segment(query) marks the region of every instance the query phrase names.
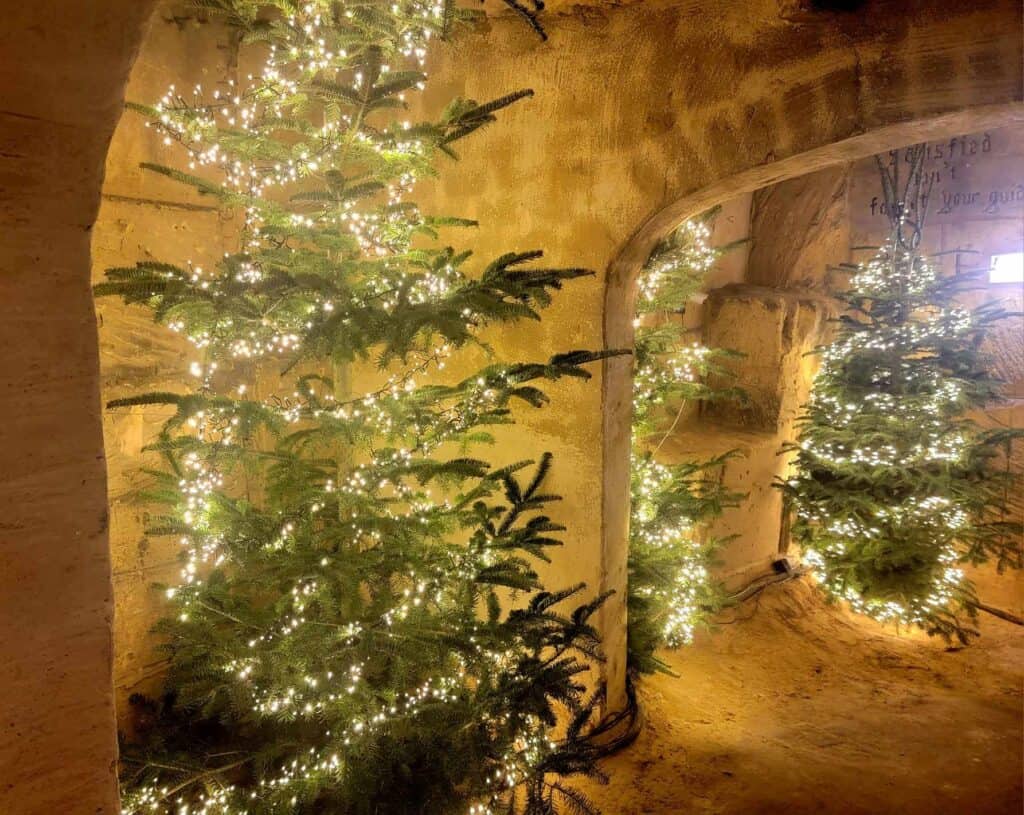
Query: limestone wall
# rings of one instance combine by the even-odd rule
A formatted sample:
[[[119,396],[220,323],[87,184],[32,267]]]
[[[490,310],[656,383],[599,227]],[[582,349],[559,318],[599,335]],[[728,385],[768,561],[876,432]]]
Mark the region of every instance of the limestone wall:
[[[547,17],[548,42],[541,42],[517,20],[501,16],[485,30],[459,39],[458,49],[438,49],[426,101],[434,109],[454,93],[485,99],[530,86],[537,95],[502,115],[502,121],[462,148],[462,161],[442,173],[430,208],[480,219],[478,246],[486,257],[511,248],[545,248],[550,263],[590,266],[598,276],[575,284],[549,310],[537,336],[508,331],[495,338],[501,353],[532,347],[539,356],[570,347],[631,346],[633,279],[655,243],[681,220],[742,192],[915,139],[907,134],[963,129],[962,118],[942,116],[968,106],[981,118],[1021,115],[1021,7],[1012,0],[955,5],[921,1],[846,15],[801,11],[797,3],[769,0],[746,3],[696,2],[572,6]],[[592,588],[618,592],[604,607],[602,624],[610,660],[604,667],[615,701],[623,679],[625,552],[628,516],[629,362],[607,362],[597,383],[587,388],[554,388],[554,407],[524,419],[529,433],[518,434],[509,454],[555,452],[554,488],[566,495],[559,517],[569,528],[562,558],[552,566],[551,582],[585,578]]]
[[[150,510],[137,495],[150,482],[140,468],[160,468],[159,457],[142,449],[153,441],[168,413],[163,408],[146,406],[102,411],[110,507],[110,548],[115,606],[114,627],[115,648],[114,677],[116,700],[122,726],[131,726],[126,702],[131,693],[157,689],[163,659],[149,630],[162,612],[162,596],[152,585],[178,580],[177,543],[170,538],[148,538],[145,532]],[[180,165],[181,148],[164,145],[156,132],[146,127],[144,117],[128,111],[119,122],[110,147],[100,210],[93,233],[92,281],[100,282],[107,267],[133,265],[136,261],[153,259],[182,264],[209,265],[230,248],[238,227],[192,189],[139,168],[142,161]],[[234,75],[235,47],[223,27],[198,20],[178,2],[162,2],[153,14],[127,89],[126,99],[150,105],[158,101],[172,84],[187,95],[198,82],[210,89]],[[150,309],[124,306],[115,298],[101,298],[96,304],[99,332],[101,391],[104,404],[112,399],[152,391],[184,391],[189,379],[187,364],[194,356],[185,340],[153,322]]]
[[[732,142],[753,137],[742,117],[764,117],[766,143],[790,152],[865,124],[877,111],[860,122],[838,116],[813,83],[850,83],[870,111],[878,101],[857,80],[818,55],[791,58],[784,43],[833,47],[838,61],[887,56],[875,41],[901,42],[911,52],[923,44],[906,30],[850,29],[848,18],[820,17],[793,23],[767,2],[740,29],[730,28],[728,65],[743,92],[733,95],[695,57],[709,42],[687,9],[670,2],[623,8],[594,7],[549,15],[550,44],[542,45],[514,20],[497,17],[487,31],[464,36],[453,56],[441,51],[427,106],[461,90],[481,98],[530,84],[539,94],[506,114],[500,124],[465,144],[462,163],[443,168],[440,182],[421,190],[433,211],[478,217],[483,225],[470,239],[483,261],[509,249],[545,248],[555,263],[592,265],[596,277],[568,285],[540,325],[489,334],[500,358],[541,358],[569,348],[602,347],[603,270],[639,222],[699,179],[775,157]],[[721,290],[709,303],[708,338],[753,353],[743,375],[756,392],[751,411],[715,420],[737,428],[746,457],[729,466],[727,478],[754,498],[723,524],[722,533],[738,533],[741,541],[725,552],[723,570],[737,579],[764,568],[777,546],[778,498],[769,483],[783,462],[774,455],[795,414],[795,390],[781,386],[807,374],[799,358],[821,320],[820,304],[799,292],[825,288],[823,254],[834,254],[848,244],[841,210],[845,173],[827,170],[794,180],[729,205],[766,238],[750,244],[751,262],[744,270],[745,250],[728,259],[720,281],[786,288],[792,293],[763,297],[753,289]],[[584,580],[593,590],[625,587],[604,537],[608,520],[592,509],[605,494],[600,371],[594,382],[551,385],[552,404],[539,412],[520,412],[529,433],[510,432],[488,456],[499,464],[552,451],[557,458],[550,486],[565,498],[558,512],[567,527],[566,545],[546,574],[554,587]],[[176,155],[129,115],[121,122],[111,150],[94,248],[93,276],[97,281],[104,267],[147,257],[202,263],[224,249],[234,226],[186,189],[138,170],[138,161],[174,161]],[[162,608],[151,584],[175,578],[174,543],[145,539],[145,508],[133,496],[143,484],[141,446],[152,440],[164,416],[158,410],[104,412],[104,434],[109,457],[116,620],[116,691],[121,710],[129,693],[154,689],[161,667],[154,639],[146,633]],[[233,50],[224,32],[198,23],[174,3],[163,3],[154,17],[128,91],[129,99],[154,100],[173,82],[183,90],[224,79],[233,71]],[[109,302],[99,304],[103,400],[147,389],[181,387],[183,347],[167,332],[152,325],[146,312]],[[989,19],[1008,10],[997,3],[975,20],[982,29],[976,44],[958,43],[956,52],[985,47],[1006,50]],[[739,21],[725,4],[711,3],[700,24],[719,32]],[[939,111],[933,101],[887,84],[888,92],[914,114]],[[761,25],[759,36],[778,39],[773,63],[748,45]],[[787,109],[763,94],[774,82],[794,83]],[[623,631],[623,613],[612,599],[603,624],[613,638]],[[1013,76],[986,77],[996,98],[1014,96]],[[794,130],[805,115],[818,117],[823,133]],[[640,58],[627,72],[625,63],[607,61],[615,52]],[[921,25],[943,26],[924,5]],[[485,360],[478,354],[453,367],[458,372]],[[784,357],[793,373],[779,379],[775,365]],[[858,48],[846,52],[843,38],[852,36]],[[604,75],[605,85],[591,86],[592,73]],[[618,647],[609,639],[613,674]],[[570,65],[589,65],[587,73],[568,70]],[[953,106],[960,89],[946,88]],[[751,424],[754,409],[768,412]],[[671,69],[665,49],[677,55]],[[735,107],[745,98],[746,114]]]
[[[567,349],[628,345],[628,337],[608,328],[629,313],[628,271],[613,268],[641,224],[664,217],[663,232],[679,221],[670,212],[689,193],[724,182],[730,191],[758,183],[728,181],[748,170],[765,168],[755,181],[773,181],[783,158],[797,161],[784,174],[816,166],[803,153],[893,122],[936,115],[968,105],[1009,103],[1020,98],[1019,43],[1006,35],[1005,21],[1019,22],[1020,11],[1010,2],[985,2],[951,17],[929,2],[916,3],[903,20],[876,13],[869,24],[844,15],[793,15],[791,4],[763,1],[738,11],[732,4],[710,0],[703,3],[588,4],[547,15],[548,43],[541,43],[520,21],[501,16],[436,52],[424,107],[431,112],[460,92],[482,100],[529,85],[537,96],[501,114],[501,122],[460,146],[461,162],[442,167],[441,179],[418,193],[428,211],[478,218],[482,226],[465,241],[477,250],[480,264],[507,250],[543,248],[550,263],[592,267],[596,277],[570,283],[540,323],[488,334],[499,359],[541,359]],[[556,459],[549,487],[565,497],[557,512],[567,527],[565,546],[545,575],[553,587],[585,580],[591,590],[616,589],[602,616],[610,658],[605,672],[621,682],[624,627],[624,492],[608,482],[623,470],[606,445],[628,430],[628,421],[610,420],[609,399],[628,400],[628,392],[596,370],[592,383],[553,383],[549,407],[519,413],[527,432],[507,432],[487,457],[498,464],[551,451]],[[173,575],[172,548],[151,547],[142,532],[144,510],[128,501],[138,482],[130,463],[160,421],[159,411],[140,411],[106,416],[111,459],[118,645],[117,688],[122,699],[158,670],[145,631],[160,602],[145,586]],[[217,246],[216,217],[171,187],[153,193],[152,181],[134,171],[112,174],[99,229],[112,258],[193,250],[192,257]],[[185,88],[211,77],[192,76],[199,65],[231,65],[223,41],[164,10],[158,17],[139,66],[151,65],[151,82],[142,73],[136,81],[140,95],[160,94],[167,80]],[[780,464],[772,449],[786,423],[780,417],[742,430],[755,433],[757,454],[733,472],[739,486],[763,494],[750,513],[758,532],[753,550],[725,566],[739,576],[767,563],[763,541],[778,539],[766,520],[777,515],[768,483]],[[145,345],[132,351],[151,383],[173,384],[177,358],[168,338],[147,333],[144,315],[111,311],[105,385],[111,396],[137,387],[113,347],[131,329]],[[810,202],[806,180],[772,194],[806,202],[801,213],[759,200],[752,210],[763,233],[785,231],[817,211],[823,213],[804,241],[815,246],[825,237],[842,246],[832,209],[841,198],[840,177],[825,170]],[[803,289],[823,286],[813,249],[793,244],[774,258],[766,243],[753,243],[750,283]],[[760,328],[734,340],[768,354],[755,338],[766,331],[779,354],[799,356],[805,339],[793,335],[792,305],[800,323],[820,321],[820,314],[789,296],[783,310],[762,303]],[[138,135],[137,122],[124,120],[125,140],[111,152],[111,168],[131,165],[160,147]],[[779,385],[766,363],[759,384],[765,405]],[[923,68],[937,49],[944,55],[948,72]],[[746,306],[717,297],[721,314]],[[486,360],[478,356],[451,367],[458,372]],[[151,217],[166,239],[145,227]],[[608,299],[614,286],[622,286],[618,300]]]
[[[547,19],[550,40],[541,42],[517,20],[503,16],[435,53],[428,108],[460,92],[483,100],[528,85],[538,92],[465,147],[462,162],[446,170],[426,204],[482,220],[475,244],[485,258],[510,248],[543,247],[551,263],[592,266],[598,276],[572,285],[535,332],[497,331],[494,345],[505,356],[630,344],[632,279],[654,242],[682,219],[735,194],[930,134],[970,132],[1022,115],[1022,11],[1018,0],[911,0],[898,6],[870,1],[857,16],[815,12],[796,0],[661,0],[626,4],[561,4]],[[103,218],[95,228],[104,159],[146,18],[154,4],[148,0],[39,0],[10,8],[0,35],[0,245],[0,547],[0,721],[7,736],[0,745],[0,811],[31,814],[115,813],[110,558],[116,563],[120,687],[123,693],[146,678],[152,658],[140,634],[152,610],[143,587],[169,570],[170,552],[151,549],[141,534],[141,512],[124,500],[135,483],[128,466],[160,417],[147,413],[106,416],[115,545],[108,550],[98,342],[88,283],[105,264],[180,251],[196,256],[218,250],[222,225],[182,193],[141,178],[133,168],[140,153],[154,156],[143,136],[125,134],[110,156]],[[551,582],[586,580],[593,590],[617,589],[602,615],[612,706],[622,700],[629,387],[627,360],[608,363],[590,386],[572,383],[551,387],[555,405],[527,418],[527,430],[499,446],[498,457],[556,453],[553,489],[566,496],[559,517],[571,530]],[[105,397],[177,378],[176,347],[154,334],[140,314],[102,307]],[[231,65],[214,35],[178,32],[189,21],[158,17],[130,96],[163,89],[164,80],[187,87],[202,67]],[[93,230],[98,262],[88,257]]]
[[[114,769],[116,754],[111,676],[111,599],[105,469],[99,407],[99,362],[89,277],[89,253],[108,143],[121,111],[125,83],[151,4],[143,0],[36,0],[5,5],[0,35],[0,315],[0,812],[16,815],[113,815],[118,811]]]
[[[704,413],[705,427],[696,426],[693,433],[711,453],[737,449],[738,455],[723,467],[722,479],[732,489],[745,495],[739,507],[727,511],[710,532],[718,537],[734,537],[719,553],[718,575],[730,586],[739,586],[770,570],[772,562],[788,549],[782,498],[774,483],[787,475],[791,456],[781,454],[782,445],[796,437],[796,421],[808,397],[818,361],[809,354],[827,338],[836,309],[828,297],[832,266],[850,260],[849,165],[843,163],[755,191],[751,206],[750,253],[742,283],[711,291],[703,339],[708,346],[728,348],[744,354],[728,366],[748,397],[744,404],[718,403]]]

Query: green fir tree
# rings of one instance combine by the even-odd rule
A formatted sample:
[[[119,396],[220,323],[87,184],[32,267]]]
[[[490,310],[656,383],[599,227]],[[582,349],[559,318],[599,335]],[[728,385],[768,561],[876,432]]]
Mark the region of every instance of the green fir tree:
[[[555,497],[542,489],[551,458],[494,467],[467,451],[492,439],[492,427],[511,423],[513,405],[541,408],[548,400],[538,385],[565,377],[584,378],[599,353],[571,352],[537,362],[496,363],[454,382],[439,373],[450,356],[492,324],[535,318],[561,284],[588,272],[528,265],[540,252],[510,253],[478,268],[469,253],[438,243],[438,230],[472,222],[423,214],[410,197],[417,180],[432,173],[434,160],[528,91],[483,104],[455,99],[436,122],[405,121],[406,97],[424,86],[427,44],[467,15],[445,0],[204,0],[199,6],[239,30],[243,49],[265,60],[262,71],[236,86],[169,94],[155,107],[140,107],[167,143],[181,145],[189,166],[147,168],[191,186],[243,218],[238,247],[207,270],[177,258],[109,270],[97,293],[150,307],[157,321],[187,337],[196,350],[195,387],[186,393],[149,393],[111,405],[169,405],[174,411],[155,447],[167,464],[146,497],[164,507],[150,532],[180,540],[183,562],[180,584],[165,588],[170,612],[159,628],[170,661],[164,696],[138,700],[141,739],[123,749],[124,813],[377,814],[590,811],[590,805],[563,778],[594,771],[595,749],[584,735],[601,694],[586,690],[589,665],[602,657],[591,618],[602,599],[580,600],[581,585],[546,592],[534,567],[558,542],[559,525],[546,514]],[[376,362],[383,383],[369,391],[352,388],[351,365]]]
[[[657,454],[662,442],[676,430],[682,412],[708,400],[740,397],[739,390],[715,388],[707,384],[708,376],[727,374],[720,362],[733,354],[727,350],[707,348],[689,338],[680,320],[686,304],[702,287],[708,272],[730,246],[715,249],[709,245],[712,212],[683,223],[653,254],[640,272],[634,349],[628,616],[628,655],[630,668],[641,673],[668,670],[655,651],[662,647],[676,647],[691,642],[695,628],[721,605],[721,591],[708,571],[716,548],[724,542],[707,536],[707,525],[740,498],[724,489],[716,475],[731,453],[707,461],[661,462]]]
[[[902,195],[897,195],[898,179],[882,169],[890,212],[898,213],[886,243],[869,261],[854,268],[847,289],[837,295],[845,310],[833,342],[820,350],[821,365],[796,443],[786,448],[796,452],[795,474],[781,486],[795,511],[792,533],[804,549],[804,559],[820,572],[826,592],[876,619],[920,626],[932,634],[965,642],[972,633],[976,597],[960,565],[994,560],[1000,569],[1021,566],[1020,526],[1007,511],[1006,501],[1016,477],[1000,463],[1018,430],[983,430],[968,414],[1000,400],[1000,388],[984,351],[985,336],[996,322],[1010,315],[993,302],[970,308],[966,294],[979,286],[975,274],[946,275],[918,250],[928,194],[920,185],[921,150]]]

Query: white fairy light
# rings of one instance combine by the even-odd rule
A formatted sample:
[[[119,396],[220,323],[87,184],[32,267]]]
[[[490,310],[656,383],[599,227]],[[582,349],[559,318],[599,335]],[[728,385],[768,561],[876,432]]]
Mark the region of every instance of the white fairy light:
[[[867,477],[876,469],[925,473],[960,464],[971,449],[972,439],[953,419],[962,414],[967,403],[964,383],[948,375],[942,366],[938,347],[976,332],[974,313],[958,305],[936,306],[928,302],[929,293],[940,280],[937,269],[924,258],[890,245],[859,267],[850,282],[856,296],[901,308],[899,319],[878,320],[868,311],[863,330],[849,330],[824,350],[799,448],[798,471],[788,483],[799,522],[805,525],[813,542],[804,551],[804,561],[818,572],[826,592],[847,602],[854,610],[882,621],[922,626],[957,597],[964,580],[957,544],[958,532],[970,524],[969,513],[949,497],[940,495],[911,495],[873,510],[867,504],[844,518],[830,517],[818,503],[811,467]],[[852,556],[864,546],[883,546],[911,535],[930,536],[935,553],[930,588],[921,595],[899,599],[862,596],[843,572]],[[830,383],[847,381],[852,360],[863,361],[857,369],[857,397],[839,397],[825,387]]]
[[[172,292],[186,291],[198,308],[168,308],[163,319],[199,352],[188,367],[197,383],[175,447],[179,499],[172,522],[184,554],[180,580],[167,591],[185,631],[215,622],[242,634],[237,647],[216,658],[211,669],[248,716],[257,721],[298,722],[312,733],[330,722],[311,742],[256,773],[256,789],[233,786],[231,773],[206,772],[192,785],[171,777],[123,796],[123,814],[242,815],[259,802],[259,811],[297,812],[315,785],[338,784],[359,747],[385,730],[442,706],[463,707],[483,677],[514,674],[529,647],[521,643],[493,650],[474,639],[466,654],[444,655],[427,675],[382,692],[360,647],[393,642],[447,615],[465,614],[466,597],[460,589],[505,557],[496,548],[441,543],[460,528],[461,505],[419,479],[430,455],[476,426],[503,419],[516,381],[513,368],[496,367],[432,404],[417,387],[446,365],[457,344],[427,336],[416,341],[376,391],[342,399],[322,380],[305,378],[288,393],[267,397],[242,382],[217,391],[212,384],[252,374],[252,362],[296,359],[300,352],[319,355],[318,332],[356,333],[364,311],[388,316],[454,300],[471,283],[455,260],[428,265],[410,261],[418,235],[435,227],[408,199],[430,166],[435,140],[404,119],[369,122],[357,104],[327,104],[309,116],[309,90],[325,79],[368,91],[376,80],[358,43],[366,21],[351,8],[330,0],[310,0],[281,18],[261,69],[216,88],[180,92],[172,86],[158,104],[150,125],[165,142],[185,150],[189,174],[241,219],[239,246],[215,265],[160,269],[157,282]],[[258,433],[309,434],[311,448],[337,450],[340,437],[362,456],[306,483],[307,490],[278,516],[253,512],[268,528],[239,530],[225,515],[244,516],[265,485],[245,482]],[[337,585],[346,550],[319,546],[326,527],[354,551],[383,551],[393,529],[413,526],[438,544],[438,557],[393,574],[387,602],[357,621],[337,622]],[[382,77],[424,67],[428,44],[446,23],[441,0],[405,0],[395,5],[395,30],[390,41],[370,23]],[[555,748],[541,720],[523,715],[522,721],[482,721],[482,726],[516,734],[509,750],[489,762],[491,799],[476,811],[489,812]],[[305,560],[302,577],[278,578],[276,602],[266,608],[226,607],[209,601],[219,568],[229,575],[246,557],[272,564],[292,555]],[[381,185],[360,198],[348,187],[334,199],[300,198],[312,188],[329,191],[340,171],[370,165]],[[315,256],[321,277],[279,294],[280,281],[311,266],[305,253]],[[484,321],[468,297],[455,312],[474,332]],[[292,141],[273,138],[283,130]]]
[[[700,344],[681,341],[680,332],[674,332],[668,339],[638,356],[633,377],[633,451],[631,457],[631,558],[657,557],[660,564],[668,554],[672,561],[656,583],[634,584],[633,592],[652,602],[658,616],[662,642],[670,648],[692,643],[695,627],[706,612],[702,606],[710,592],[710,575],[706,565],[707,555],[702,540],[703,530],[671,507],[682,498],[675,493],[691,490],[691,485],[681,483],[675,469],[658,462],[644,449],[644,433],[666,408],[678,409],[673,403],[684,399],[685,386],[698,386],[707,375],[713,352]],[[638,345],[647,335],[642,316],[679,310],[685,304],[674,299],[687,297],[686,289],[699,286],[722,252],[710,246],[711,231],[706,218],[684,222],[675,232],[670,243],[644,266],[638,278],[637,331]]]

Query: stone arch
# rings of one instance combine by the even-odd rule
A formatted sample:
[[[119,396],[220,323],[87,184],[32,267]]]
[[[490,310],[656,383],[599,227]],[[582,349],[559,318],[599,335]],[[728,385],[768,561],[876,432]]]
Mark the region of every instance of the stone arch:
[[[7,7],[0,43],[4,66],[0,79],[0,353],[0,687],[4,689],[0,705],[0,810],[31,815],[60,812],[117,813],[116,744],[111,676],[111,594],[105,465],[100,416],[97,334],[90,287],[90,240],[99,202],[107,147],[122,110],[125,87],[154,0],[42,0]]]
[[[618,4],[551,0],[545,26],[550,39],[543,44],[512,19],[492,19],[487,30],[463,37],[457,52],[440,49],[426,99],[439,105],[452,92],[486,100],[528,85],[536,93],[463,151],[461,163],[444,173],[427,205],[481,220],[475,246],[484,257],[514,248],[544,248],[552,263],[598,269],[596,284],[574,286],[545,313],[541,339],[510,331],[494,343],[501,352],[518,353],[530,346],[538,356],[572,347],[620,347],[630,345],[632,277],[656,239],[681,220],[729,196],[887,146],[950,130],[972,129],[1020,115],[1024,91],[1023,12],[1017,0],[986,0],[953,6],[942,0],[914,0],[894,6],[870,0],[854,14],[823,11],[805,0],[757,0],[753,2],[660,0]],[[551,586],[584,580],[592,591],[614,591],[599,613],[607,660],[602,667],[610,709],[625,703],[627,478],[628,361],[618,357],[602,365],[602,388],[555,393],[554,410],[538,418],[524,416],[517,450],[529,456],[542,449],[555,453],[552,489],[565,496],[559,518],[567,527],[564,549],[545,576]],[[591,512],[599,487],[602,514]]]
[[[928,141],[1024,122],[1024,104],[1014,102],[1006,105],[977,106],[930,118],[899,122],[817,147],[776,162],[754,165],[684,195],[650,216],[623,246],[609,266],[605,280],[605,294],[602,328],[605,348],[632,348],[637,275],[657,243],[679,224],[729,199],[776,183],[917,142]],[[603,507],[602,549],[610,585],[625,586],[628,550],[630,430],[632,407],[632,383],[631,362],[626,356],[606,360],[603,370],[602,397]]]
[[[1024,116],[1020,2],[1016,0],[978,0],[953,6],[943,0],[908,0],[895,15],[887,3],[869,1],[857,16],[811,12],[803,0],[660,0],[621,4],[552,2],[546,45],[515,20],[500,18],[442,58],[433,88],[487,99],[528,83],[537,87],[537,99],[468,151],[458,175],[442,181],[435,203],[443,206],[446,194],[473,203],[452,210],[508,231],[507,213],[521,209],[513,241],[553,249],[554,260],[608,271],[603,293],[585,293],[556,314],[536,353],[564,351],[563,333],[578,347],[627,344],[631,322],[620,323],[633,274],[656,239],[677,221],[728,195],[925,135],[974,129]],[[0,118],[0,248],[0,685],[3,689],[0,811],[116,813],[114,708],[111,684],[111,588],[96,327],[90,290],[90,233],[97,214],[107,147],[122,108],[127,78],[156,0],[38,0],[9,10],[3,33]],[[551,444],[571,464],[554,487],[583,509],[571,546],[594,559],[566,558],[595,588],[619,590],[602,612],[611,707],[622,703],[625,672],[625,524],[629,510],[620,436],[628,426],[628,387],[620,359],[605,363],[601,396],[557,395],[576,400],[573,422],[544,417],[532,423],[538,452]],[[508,249],[509,236],[481,232],[483,248]],[[585,492],[600,488],[604,515],[586,511]],[[522,341],[513,331],[499,345]]]

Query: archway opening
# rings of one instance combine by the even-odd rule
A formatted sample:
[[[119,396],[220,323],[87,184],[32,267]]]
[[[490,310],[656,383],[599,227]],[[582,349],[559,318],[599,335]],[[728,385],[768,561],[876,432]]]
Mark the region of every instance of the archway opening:
[[[952,12],[939,2],[916,2],[906,16],[868,20],[784,14],[793,4],[773,2],[710,22],[725,59],[695,60],[709,33],[690,19],[689,6],[627,4],[612,11],[565,14],[553,22],[558,46],[544,50],[512,37],[498,49],[483,35],[473,56],[482,87],[529,67],[532,77],[567,82],[562,46],[567,43],[586,67],[572,91],[548,94],[550,119],[569,126],[531,129],[527,167],[508,162],[527,202],[550,201],[546,214],[587,213],[576,219],[553,218],[565,247],[588,247],[587,264],[605,269],[609,254],[645,210],[635,199],[679,198],[636,235],[613,265],[605,334],[612,348],[629,345],[629,324],[613,301],[629,297],[629,276],[667,229],[735,193],[799,172],[792,162],[811,168],[926,136],[918,131],[973,132],[1020,114],[1020,5],[1002,1]],[[15,318],[0,322],[7,389],[2,408],[8,433],[2,494],[10,545],[5,621],[5,690],[13,727],[24,735],[2,752],[19,769],[0,797],[12,809],[116,808],[113,763],[115,749],[110,664],[113,627],[128,619],[139,634],[148,628],[150,613],[125,603],[112,619],[109,556],[113,555],[117,597],[133,579],[142,589],[158,578],[162,555],[135,535],[136,550],[108,546],[96,337],[89,292],[89,246],[102,179],[103,160],[151,2],[76,4],[58,9],[46,2],[21,6],[8,25],[10,65],[4,84],[7,149],[0,153],[15,192],[5,213],[4,245],[13,261],[0,286]],[[604,530],[592,556],[608,590],[625,586],[625,529],[616,457],[630,446],[606,409],[604,440],[588,426],[574,442],[578,464],[605,468],[603,521],[588,511],[587,545]],[[146,194],[118,171],[135,166],[115,149],[109,156],[106,208],[125,207],[95,245],[144,256],[148,238],[133,230],[134,210],[163,208],[182,215],[175,233],[152,238],[216,246],[216,227],[192,227],[184,216],[205,212],[196,202]],[[603,613],[612,703],[621,698],[626,622],[614,600]],[[115,361],[122,375],[155,385],[163,374],[146,360],[153,338],[127,321],[121,327],[139,353]],[[133,663],[117,666],[121,697],[160,669],[146,650],[125,643],[119,631],[118,651]],[[807,154],[802,150],[868,128],[970,104],[1001,106],[883,130]],[[114,459],[140,447],[159,417],[136,414],[107,439]],[[579,152],[577,195],[569,200],[551,193],[565,184],[567,144]],[[638,98],[651,111],[673,99],[686,117],[638,116],[617,100]],[[609,362],[605,401],[622,417],[620,361]],[[678,145],[688,157],[666,175],[650,156],[671,154]],[[592,204],[598,178],[613,195],[613,206]],[[168,31],[190,23],[172,11],[159,19]],[[582,345],[597,347],[596,333],[575,322]],[[592,75],[627,79],[619,88],[593,82]],[[596,210],[616,211],[627,224],[599,219]],[[495,163],[486,158],[476,163],[479,181]],[[636,71],[621,71],[621,52],[631,55]],[[182,49],[175,66],[200,64]],[[641,89],[631,82],[636,75],[658,77]],[[688,178],[704,192],[682,194]],[[537,217],[527,228],[547,240]],[[131,596],[149,604],[152,593],[141,589]],[[129,386],[115,376],[105,383],[108,389]],[[546,137],[546,130],[569,135],[562,143]],[[115,501],[125,495],[115,472]],[[156,349],[173,364],[173,349]],[[906,138],[884,138],[903,127]],[[580,412],[597,417],[596,404]],[[123,515],[114,524],[136,523]]]
[[[876,142],[870,153],[785,179],[716,203],[718,211],[681,220],[708,225],[704,237],[711,250],[748,238],[727,264],[707,275],[702,291],[659,320],[674,319],[702,345],[738,351],[742,355],[726,362],[734,382],[746,391],[746,401],[720,400],[669,412],[664,432],[649,449],[665,465],[704,461],[737,450],[718,470],[722,483],[744,497],[706,525],[697,536],[723,538],[711,572],[737,600],[763,588],[773,573],[800,568],[800,548],[792,546],[782,494],[772,485],[789,477],[792,453],[782,454],[783,444],[798,437],[798,421],[810,397],[818,362],[812,351],[833,337],[840,304],[833,297],[849,285],[848,265],[871,258],[868,248],[883,245],[889,229],[875,158]],[[822,604],[817,590],[804,582],[718,616],[728,627],[697,635],[697,645],[662,658],[690,689],[685,694],[671,689],[676,679],[640,679],[653,690],[640,693],[660,720],[679,717],[692,723],[705,703],[736,711],[771,732],[786,732],[786,749],[805,754],[809,778],[788,778],[784,766],[748,743],[752,733],[711,724],[699,737],[680,736],[678,751],[710,749],[704,738],[721,750],[726,781],[705,776],[702,796],[730,801],[738,810],[753,803],[729,796],[734,767],[726,757],[740,751],[783,785],[779,800],[824,799],[849,793],[861,806],[871,797],[842,789],[843,779],[818,766],[803,727],[841,727],[844,741],[820,756],[842,763],[877,736],[918,757],[919,776],[905,786],[905,812],[931,812],[933,790],[952,769],[927,761],[928,742],[880,727],[864,689],[890,684],[894,695],[913,692],[939,700],[948,690],[940,683],[894,681],[886,665],[901,666],[916,656],[935,666],[947,659],[941,647],[910,630],[901,632]],[[966,304],[998,299],[1010,312],[1022,309],[1024,285],[1004,281],[1024,243],[1024,201],[1015,201],[1024,164],[1021,126],[1013,122],[968,133],[930,131],[925,174],[933,183],[922,245],[947,278],[980,273],[980,287],[962,295]],[[1013,658],[1000,658],[1013,628],[986,619],[982,641],[964,662],[992,668],[985,680],[957,685],[955,709],[993,703],[1002,713],[988,724],[995,739],[1014,728],[1013,711],[1000,703],[1001,688],[1017,669]],[[1006,401],[971,415],[986,427],[1018,425],[1024,388],[1020,316],[1005,320],[985,342],[994,375],[1003,381]],[[1018,576],[1000,576],[992,564],[982,569],[965,568],[985,602],[1021,614]],[[647,316],[635,320],[637,294],[622,296],[617,290],[609,299],[606,325],[643,332],[658,323]],[[830,701],[805,720],[779,702],[788,697],[819,700],[819,693]],[[994,812],[1013,796],[1012,768],[1020,756],[1007,742],[1011,760],[995,771],[1006,784]],[[908,163],[910,154],[903,141],[887,145],[886,160]],[[666,254],[657,244],[640,266],[640,278]],[[606,404],[622,406],[623,394],[608,394]],[[693,805],[687,793],[680,793],[676,806]],[[613,446],[622,439],[609,429],[605,441]],[[647,794],[663,793],[653,778]],[[949,722],[935,723],[934,740]],[[963,787],[980,782],[966,773]],[[887,773],[867,762],[864,771]],[[1019,499],[1009,509],[1020,515]],[[722,697],[713,689],[725,681]]]

